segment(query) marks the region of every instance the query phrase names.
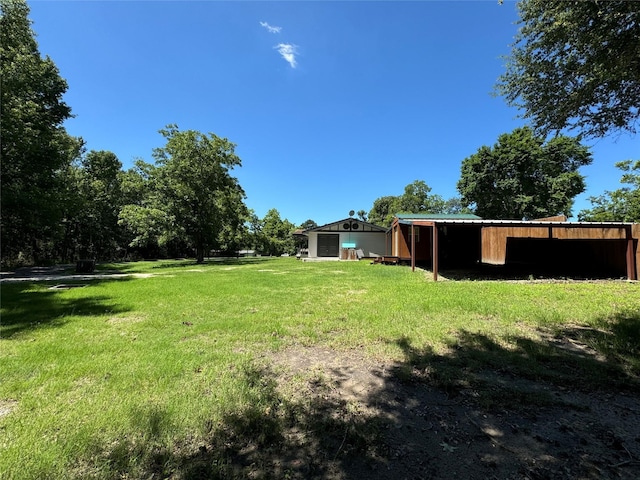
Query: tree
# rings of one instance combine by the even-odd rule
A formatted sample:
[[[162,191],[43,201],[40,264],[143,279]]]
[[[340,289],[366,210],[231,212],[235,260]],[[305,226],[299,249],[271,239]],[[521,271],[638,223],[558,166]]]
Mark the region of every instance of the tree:
[[[286,219],[282,220],[277,209],[274,208],[269,210],[262,221],[262,229],[261,227],[262,241],[261,252],[268,255],[280,255],[284,253],[290,254],[295,253],[295,244],[293,234],[296,226]]]
[[[41,58],[31,25],[27,3],[21,0],[0,0],[0,103],[2,107],[0,130],[2,135],[0,173],[2,180],[1,198],[2,212],[0,224],[3,263],[21,253],[35,260],[62,235],[61,222],[63,210],[64,173],[73,160],[81,154],[82,139],[70,137],[61,125],[71,116],[71,110],[62,98],[68,87],[51,58]]]
[[[180,131],[176,125],[170,125],[159,132],[166,138],[166,146],[154,150],[155,165],[138,162],[138,169],[148,185],[148,190],[141,203],[126,205],[120,215],[120,221],[136,234],[135,243],[141,244],[155,239],[162,245],[174,240],[183,240],[194,250],[197,261],[201,264],[208,249],[221,247],[222,240],[228,241],[234,237],[236,229],[241,228],[248,213],[244,204],[245,195],[236,178],[230,175],[230,169],[241,165],[241,159],[234,154],[235,144],[212,133],[207,135],[193,130]]]
[[[64,218],[65,234],[61,247],[61,257],[68,260],[80,258],[96,258],[102,260],[112,260],[117,258],[124,242],[122,228],[118,223],[118,216],[123,203],[121,184],[123,179],[122,164],[111,151],[92,151],[69,168],[64,182],[67,187]]]
[[[534,135],[533,130],[527,127],[515,129],[512,133],[500,135],[496,144],[492,147],[482,146],[477,153],[463,160],[461,171],[461,177],[457,185],[464,205],[469,206],[473,205],[477,214],[482,217],[494,219],[531,219],[563,214],[570,216],[574,197],[585,190],[584,177],[578,173],[579,167],[590,164],[592,157],[587,147],[581,145],[577,139],[564,136],[557,136],[545,144],[543,139]]]
[[[630,185],[613,191],[608,191],[603,195],[588,198],[593,206],[593,208],[580,211],[577,218],[582,221],[606,222],[611,221],[640,223],[640,161],[634,161],[629,160],[616,163],[616,167],[625,172],[622,176],[621,183]]]
[[[404,193],[399,196],[384,196],[375,200],[372,208],[369,214],[369,222],[377,225],[386,226],[390,226],[396,214],[401,213],[430,213],[434,214],[451,213],[459,213],[458,211],[454,211],[461,200],[454,198],[445,201],[440,195],[430,193],[432,189],[423,180],[417,180],[405,186]]]
[[[294,244],[297,251],[299,252],[304,249],[308,249],[308,236],[304,235],[294,235]],[[304,222],[297,228],[300,230],[307,230],[312,229],[318,227],[318,225],[313,219],[309,219]]]
[[[121,188],[123,199],[123,205],[119,212],[118,223],[124,230],[124,235],[127,239],[128,246],[134,249],[145,258],[156,258],[160,256],[160,249],[168,244],[176,235],[176,229],[171,227],[176,224],[171,219],[163,204],[155,184],[157,167],[137,158],[133,167],[122,174]]]
[[[398,197],[394,196],[385,196],[375,199],[372,208],[369,213],[369,222],[376,225],[385,226],[390,226],[395,214],[399,212],[396,206],[398,202]]]
[[[205,251],[219,245],[218,235],[224,226],[237,227],[240,223],[239,215],[242,209],[237,207],[236,203],[243,203],[245,195],[236,178],[230,175],[229,170],[242,164],[240,158],[234,153],[235,145],[230,142],[211,133],[206,135],[193,130],[179,131],[175,124],[159,131],[167,141],[165,147],[155,149],[153,154],[158,166],[156,180],[161,199],[175,226],[182,231],[196,252],[196,258],[199,263],[203,263]]]
[[[431,213],[444,213],[445,202],[440,195],[430,193],[432,189],[423,180],[417,180],[406,186],[403,195],[399,197],[398,208],[397,213],[420,213],[424,212]]]
[[[241,189],[230,189],[224,197],[221,213],[226,220],[223,224],[218,236],[218,247],[224,252],[230,254],[234,254],[243,247],[247,247],[251,241],[247,221],[249,218],[250,212],[244,202],[244,191]]]
[[[318,226],[318,225],[314,220],[310,219],[308,219],[299,226],[300,229],[306,230],[319,227]]]
[[[444,213],[453,214],[471,214],[473,213],[472,209],[462,203],[462,199],[459,197],[453,197],[445,201]]]
[[[83,241],[81,246],[90,256],[100,259],[116,259],[121,238],[118,217],[122,204],[121,182],[122,178],[122,164],[113,152],[106,151],[91,151],[81,160],[81,192],[84,200],[82,232],[79,232]]]
[[[636,132],[636,123],[640,114],[640,3],[633,1],[612,1],[521,0],[518,4],[521,28],[515,39],[510,56],[506,58],[506,71],[500,78],[496,87],[497,93],[504,95],[508,104],[524,109],[523,117],[531,119],[536,131],[542,135],[567,128],[580,130],[584,136],[601,137],[612,131]]]
[[[359,210],[357,213],[356,212],[357,216],[361,221],[366,222],[367,220],[367,212],[364,210]]]

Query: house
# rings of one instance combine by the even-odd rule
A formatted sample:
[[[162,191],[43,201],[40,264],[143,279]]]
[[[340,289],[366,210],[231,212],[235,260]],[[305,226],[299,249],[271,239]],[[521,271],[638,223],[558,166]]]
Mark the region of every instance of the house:
[[[638,279],[640,225],[620,222],[568,222],[565,216],[534,220],[487,220],[471,215],[398,214],[387,233],[387,243],[390,247],[386,254],[396,257],[401,261],[411,264],[414,269],[418,263],[431,269],[436,280],[440,268],[464,268],[491,265],[526,269],[551,275],[601,277],[614,277],[625,276],[632,281]]]
[[[338,221],[306,230],[302,233],[308,237],[308,260],[320,259],[353,260],[364,257],[373,257],[384,255],[386,248],[386,228],[352,218],[347,218]]]

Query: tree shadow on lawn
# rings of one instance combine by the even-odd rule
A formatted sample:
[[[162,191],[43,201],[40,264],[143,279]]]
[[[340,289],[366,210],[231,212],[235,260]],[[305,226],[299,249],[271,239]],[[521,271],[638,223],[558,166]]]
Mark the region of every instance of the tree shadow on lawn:
[[[514,335],[498,338],[462,330],[448,344],[449,352],[437,355],[429,346],[419,349],[412,347],[406,338],[397,339],[396,343],[404,353],[406,361],[398,373],[402,377],[402,370],[408,368],[422,370],[442,387],[456,389],[456,385],[483,383],[482,374],[488,370],[509,377],[528,380],[562,388],[593,391],[609,389],[639,391],[640,368],[636,361],[640,353],[640,312],[627,311],[596,322],[601,328],[577,326],[562,326],[547,330],[532,330],[532,336]]]
[[[627,281],[626,274],[621,272],[573,269],[559,266],[532,265],[528,264],[500,265],[480,264],[465,268],[448,268],[440,269],[440,275],[446,279],[458,281],[485,281],[498,280],[554,282],[577,281],[596,281],[600,280],[619,281]],[[431,265],[424,265],[427,270],[431,269]]]
[[[85,316],[96,316],[126,312],[129,309],[120,304],[113,298],[102,295],[87,296],[79,298],[61,298],[60,291],[70,288],[82,288],[89,285],[95,285],[100,283],[117,281],[122,282],[130,279],[94,280],[83,282],[72,281],[49,283],[4,283],[0,286],[2,302],[2,314],[0,322],[0,339],[10,339],[23,332],[45,327],[59,327],[66,323],[65,317],[70,315]],[[51,288],[41,289],[33,286],[44,286]]]
[[[276,258],[277,257],[210,257],[205,259],[204,263],[199,263],[195,260],[186,260],[179,262],[161,261],[152,267],[154,269],[185,268],[200,268],[213,265],[248,265],[260,263],[265,263]]]
[[[186,440],[168,447],[158,440],[171,421],[156,409],[145,415],[135,411],[138,427],[145,443],[124,440],[108,455],[114,476],[134,474],[147,478],[212,479],[245,478],[335,479],[456,478],[463,479],[496,478],[563,479],[640,478],[640,408],[638,371],[624,363],[626,345],[638,350],[640,316],[628,314],[604,321],[608,329],[564,328],[525,336],[495,337],[461,330],[442,353],[428,346],[415,346],[405,336],[391,341],[403,351],[404,361],[389,365],[373,365],[361,354],[310,347],[289,355],[319,360],[296,370],[293,362],[284,373],[278,368],[287,367],[285,351],[259,367],[237,369],[238,379],[248,393],[242,411],[230,412],[219,423],[202,426],[207,433],[198,442]]]

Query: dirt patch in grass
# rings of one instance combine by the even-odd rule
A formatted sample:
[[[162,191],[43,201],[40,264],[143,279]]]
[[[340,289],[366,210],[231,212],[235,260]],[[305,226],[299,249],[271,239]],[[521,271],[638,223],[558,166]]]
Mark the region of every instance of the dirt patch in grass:
[[[18,403],[16,400],[8,399],[0,399],[0,417],[2,417],[9,414],[17,407]]]
[[[107,323],[115,325],[120,324],[132,324],[142,322],[146,320],[146,317],[142,315],[127,315],[123,316],[118,316],[110,317],[107,321]]]
[[[548,376],[524,375],[526,364],[516,368],[493,368],[486,364],[476,370],[465,371],[464,359],[471,365],[477,363],[472,351],[450,356],[407,352],[407,361],[383,362],[369,358],[358,352],[340,352],[320,347],[294,347],[263,358],[268,368],[262,374],[273,377],[281,410],[292,416],[289,422],[282,423],[277,435],[263,445],[246,444],[227,460],[249,478],[317,478],[340,479],[356,478],[507,479],[565,479],[640,478],[640,400],[635,384],[604,381],[601,389],[593,381],[582,383],[579,362],[572,381],[562,381],[568,373]],[[547,346],[568,356],[599,356],[574,340],[553,338]],[[495,356],[513,355],[519,352],[495,351]],[[470,349],[469,342],[462,341],[461,349]]]

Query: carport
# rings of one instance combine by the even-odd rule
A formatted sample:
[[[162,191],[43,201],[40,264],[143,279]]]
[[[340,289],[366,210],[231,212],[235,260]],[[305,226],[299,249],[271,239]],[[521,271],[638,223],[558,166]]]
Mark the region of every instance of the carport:
[[[519,221],[454,218],[428,218],[424,216],[398,215],[387,233],[391,248],[391,255],[397,256],[401,261],[409,262],[414,271],[417,263],[428,264],[433,272],[434,281],[438,279],[439,271],[443,263],[447,268],[478,264],[499,265],[528,264],[546,267],[553,272],[574,271],[583,266],[590,266],[593,271],[610,272],[620,272],[630,280],[637,280],[638,250],[639,224],[611,222],[575,222],[548,220]]]

